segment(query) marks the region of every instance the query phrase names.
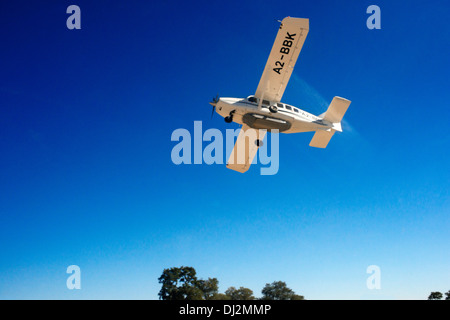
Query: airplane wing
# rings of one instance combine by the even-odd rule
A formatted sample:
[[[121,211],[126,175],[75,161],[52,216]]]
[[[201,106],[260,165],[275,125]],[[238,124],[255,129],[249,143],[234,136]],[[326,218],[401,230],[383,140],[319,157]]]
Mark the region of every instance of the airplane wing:
[[[234,147],[231,153],[227,163],[227,168],[243,173],[248,170],[256,154],[258,149],[262,144],[262,142],[266,133],[266,130],[261,130],[253,129],[248,126],[244,124],[241,129]]]
[[[284,92],[309,30],[309,19],[295,18],[286,17],[281,23],[280,27],[258,86],[256,92],[255,96],[261,99],[277,102],[281,101]]]

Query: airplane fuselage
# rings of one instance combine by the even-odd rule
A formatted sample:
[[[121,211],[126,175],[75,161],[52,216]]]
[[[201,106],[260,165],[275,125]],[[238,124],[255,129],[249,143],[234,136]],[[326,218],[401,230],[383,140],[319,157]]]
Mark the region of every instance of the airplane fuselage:
[[[260,101],[252,95],[247,98],[220,98],[215,104],[217,113],[224,117],[226,122],[235,122],[241,124],[245,124],[254,129],[267,129],[268,131],[276,129],[284,133],[293,133],[323,130],[328,130],[334,127],[332,123],[326,121],[319,117],[293,106],[280,102]]]

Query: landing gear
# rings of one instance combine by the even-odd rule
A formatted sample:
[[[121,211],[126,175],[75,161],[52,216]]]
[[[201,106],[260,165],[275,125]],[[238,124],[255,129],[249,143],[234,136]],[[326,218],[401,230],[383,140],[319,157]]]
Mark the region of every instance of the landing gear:
[[[235,110],[234,110],[230,112],[229,116],[228,116],[224,118],[226,123],[231,123],[233,120],[233,116],[235,112]]]
[[[277,106],[272,105],[272,106],[269,107],[270,112],[275,113],[279,110],[278,109]]]
[[[255,142],[256,146],[259,147],[263,146],[263,141],[259,139],[256,139]]]

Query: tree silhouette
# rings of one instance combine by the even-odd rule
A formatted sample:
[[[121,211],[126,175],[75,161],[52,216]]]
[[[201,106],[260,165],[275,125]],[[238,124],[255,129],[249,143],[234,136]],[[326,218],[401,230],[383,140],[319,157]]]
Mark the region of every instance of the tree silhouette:
[[[157,279],[162,286],[158,294],[160,300],[255,300],[252,290],[241,286],[238,290],[234,287],[230,287],[223,293],[219,293],[218,287],[219,281],[215,278],[209,278],[206,280],[198,279],[194,267],[183,266],[164,269],[162,275]],[[303,296],[295,294],[293,290],[287,287],[286,283],[281,281],[276,281],[270,284],[266,284],[262,291],[262,300],[304,300]]]
[[[190,267],[182,267],[180,268],[175,268],[165,269],[159,279],[159,283],[161,283],[162,287],[159,293],[159,298],[162,300],[201,300],[203,297],[203,291],[199,287],[199,283],[196,276],[196,272],[194,268]]]
[[[238,290],[234,287],[229,287],[225,292],[226,295],[230,297],[231,300],[255,300],[255,297],[253,296],[253,292],[252,290],[247,288],[241,287]]]
[[[218,293],[218,280],[215,278],[208,278],[208,280],[198,280],[198,286],[199,288],[202,292],[202,296],[204,300],[215,300]]]
[[[441,292],[431,292],[431,293],[428,298],[428,300],[441,300],[443,296]]]
[[[295,294],[295,293],[292,289],[288,288],[285,282],[281,281],[276,281],[270,284],[266,284],[264,288],[262,289],[262,293],[263,295],[262,300],[303,300],[304,298],[303,296]]]

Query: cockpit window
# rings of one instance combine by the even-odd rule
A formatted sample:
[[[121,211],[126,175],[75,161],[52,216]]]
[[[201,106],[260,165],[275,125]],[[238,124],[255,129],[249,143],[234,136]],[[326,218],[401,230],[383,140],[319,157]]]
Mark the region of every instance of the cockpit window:
[[[257,103],[257,98],[253,96],[252,96],[248,98],[248,101],[252,102]]]

